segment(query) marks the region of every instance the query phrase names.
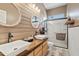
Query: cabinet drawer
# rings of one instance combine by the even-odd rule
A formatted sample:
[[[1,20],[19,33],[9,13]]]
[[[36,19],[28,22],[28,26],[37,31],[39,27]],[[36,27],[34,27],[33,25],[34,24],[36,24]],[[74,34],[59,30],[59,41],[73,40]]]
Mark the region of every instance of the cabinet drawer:
[[[42,50],[42,45],[38,46],[34,51],[34,55],[37,55],[39,52],[40,51]]]

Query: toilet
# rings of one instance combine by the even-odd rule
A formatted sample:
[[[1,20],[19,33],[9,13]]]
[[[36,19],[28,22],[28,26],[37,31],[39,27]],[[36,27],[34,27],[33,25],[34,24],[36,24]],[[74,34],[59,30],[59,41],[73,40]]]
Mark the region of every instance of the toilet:
[[[49,41],[48,44],[48,48],[49,46],[48,50],[52,50],[52,48],[54,44],[55,43],[53,43]]]

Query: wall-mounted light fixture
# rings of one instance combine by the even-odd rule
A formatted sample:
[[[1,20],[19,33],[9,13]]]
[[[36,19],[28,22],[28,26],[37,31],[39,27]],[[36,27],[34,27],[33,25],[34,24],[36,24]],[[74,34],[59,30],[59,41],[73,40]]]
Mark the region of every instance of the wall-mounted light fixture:
[[[38,12],[40,13],[40,9],[38,8],[39,7],[34,4],[32,4],[32,8]]]

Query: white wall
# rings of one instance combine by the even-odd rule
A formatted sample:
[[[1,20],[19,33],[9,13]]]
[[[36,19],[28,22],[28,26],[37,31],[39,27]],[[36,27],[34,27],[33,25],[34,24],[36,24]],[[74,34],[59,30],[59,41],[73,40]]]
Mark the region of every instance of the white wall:
[[[70,38],[68,39],[69,41],[68,45],[69,49],[70,55],[78,55],[79,57],[79,45],[78,47],[79,43],[79,27],[72,27],[74,28],[69,28],[69,32],[68,30],[69,33],[68,37]],[[71,3],[67,5],[67,16],[71,16],[69,17],[76,19],[74,20],[79,20],[79,3]],[[79,24],[78,21],[74,21],[77,22],[74,24],[78,25],[79,25]],[[77,24],[77,23],[78,23],[78,24]]]
[[[69,37],[68,35],[69,39],[69,52],[71,56],[79,56],[79,27],[72,27],[74,28],[69,28],[68,33],[69,31]]]
[[[57,20],[53,21],[48,21],[47,26],[48,24],[48,35],[49,39],[47,39],[55,44],[55,45],[63,47],[67,47],[67,43],[66,45],[67,42],[65,41],[61,41],[56,39],[56,33],[67,33],[67,26],[63,24],[65,24],[65,20]]]

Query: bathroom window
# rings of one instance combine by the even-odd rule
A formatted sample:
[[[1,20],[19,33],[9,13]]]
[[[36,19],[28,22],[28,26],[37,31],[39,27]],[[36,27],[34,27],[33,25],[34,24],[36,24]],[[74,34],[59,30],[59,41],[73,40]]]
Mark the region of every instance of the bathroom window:
[[[5,24],[6,24],[6,13],[8,13],[4,10],[1,10],[0,8],[0,23]]]
[[[54,19],[63,18],[65,17],[64,13],[60,13],[62,14],[59,14],[48,16],[49,21],[50,20]]]

